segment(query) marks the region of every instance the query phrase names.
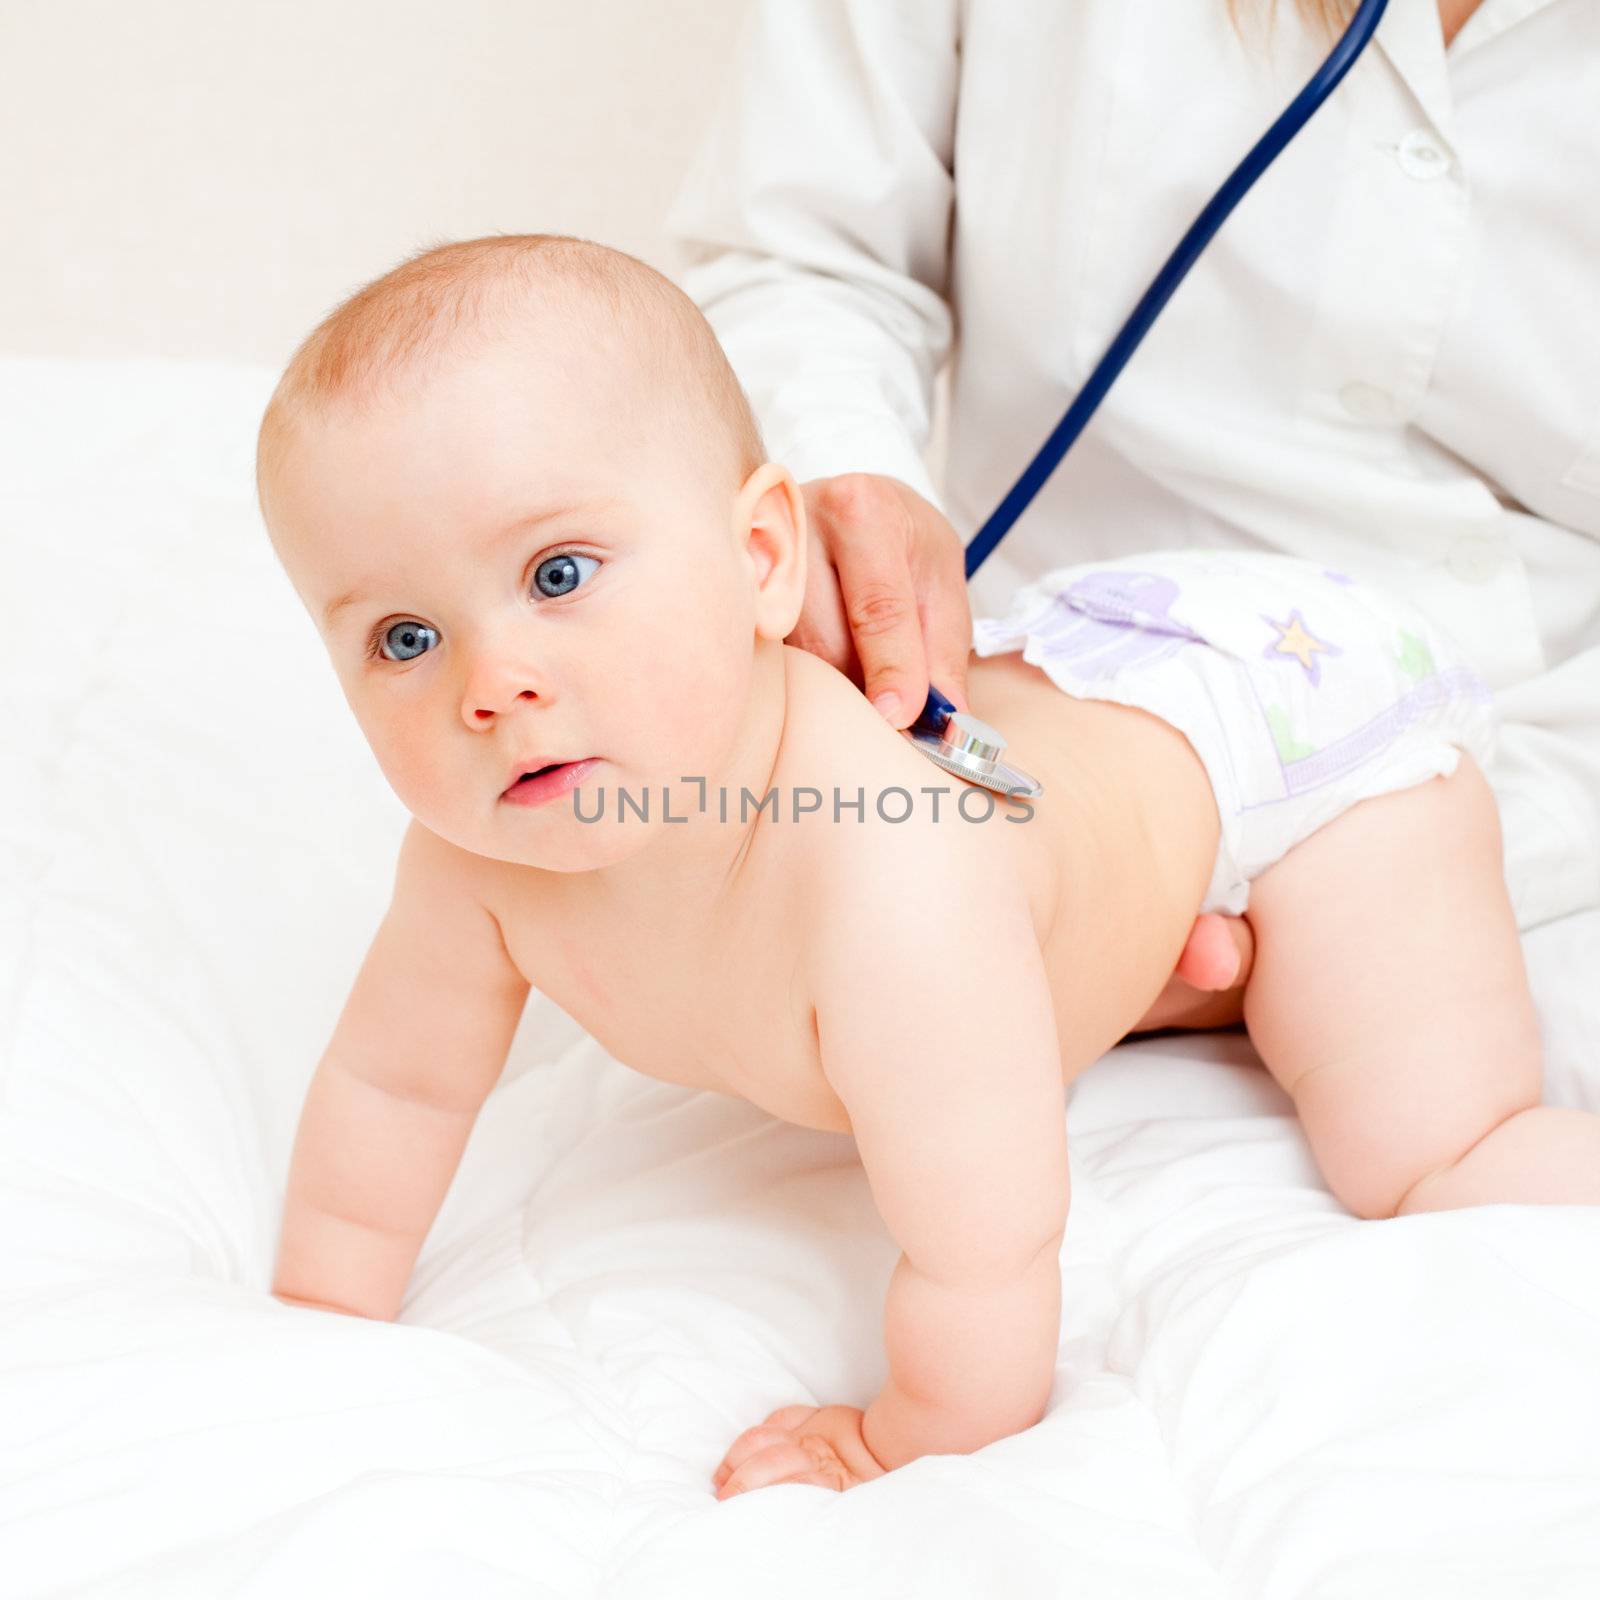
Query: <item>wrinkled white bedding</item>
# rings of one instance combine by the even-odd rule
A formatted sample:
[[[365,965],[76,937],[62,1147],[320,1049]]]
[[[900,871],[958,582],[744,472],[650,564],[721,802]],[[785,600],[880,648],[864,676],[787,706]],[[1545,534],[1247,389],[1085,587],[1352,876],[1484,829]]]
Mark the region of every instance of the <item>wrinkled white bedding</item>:
[[[1064,1255],[1064,1326],[1053,1408],[1040,1426],[970,1457],[930,1457],[849,1494],[791,1485],[715,1503],[707,1477],[735,1434],[786,1402],[867,1404],[882,1375],[880,1304],[894,1260],[849,1138],[790,1127],[730,1098],[658,1084],[623,1069],[536,994],[422,1257],[400,1326],[287,1308],[267,1296],[284,1175],[301,1098],[383,908],[404,816],[362,742],[310,623],[272,557],[251,499],[253,431],[272,373],[206,365],[0,361],[0,1547],[0,1594],[98,1596],[652,1597],[681,1594],[1153,1597],[1589,1597],[1600,1591],[1600,1210],[1503,1206],[1380,1222],[1356,1222],[1325,1193],[1288,1106],[1238,1033],[1127,1045],[1090,1069],[1068,1107],[1075,1190]],[[1548,1038],[1549,1100],[1600,1109],[1600,912],[1537,929],[1526,940]]]

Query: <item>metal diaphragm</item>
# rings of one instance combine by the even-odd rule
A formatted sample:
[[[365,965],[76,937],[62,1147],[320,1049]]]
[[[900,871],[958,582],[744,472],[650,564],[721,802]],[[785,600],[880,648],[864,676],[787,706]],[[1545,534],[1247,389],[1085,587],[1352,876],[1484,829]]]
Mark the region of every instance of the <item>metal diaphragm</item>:
[[[938,734],[914,726],[903,731],[920,752],[943,769],[970,782],[999,793],[1034,798],[1043,793],[1042,785],[1028,774],[1000,759],[1006,747],[1006,741],[993,727],[968,712],[957,711],[946,718]]]

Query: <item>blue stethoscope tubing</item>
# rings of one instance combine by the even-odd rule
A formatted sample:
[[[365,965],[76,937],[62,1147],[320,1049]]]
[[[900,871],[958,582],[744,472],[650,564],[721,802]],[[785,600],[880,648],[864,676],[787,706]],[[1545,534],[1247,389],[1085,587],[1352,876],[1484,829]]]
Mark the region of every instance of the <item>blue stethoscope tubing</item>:
[[[969,580],[1015,522],[1074,443],[1162,309],[1238,202],[1332,93],[1369,42],[1385,11],[1389,0],[1362,0],[1340,40],[1313,78],[1238,165],[1194,221],[1134,309],[1048,439],[991,516],[965,547],[965,572]],[[927,702],[912,728],[936,734],[956,707],[936,688],[930,685]]]

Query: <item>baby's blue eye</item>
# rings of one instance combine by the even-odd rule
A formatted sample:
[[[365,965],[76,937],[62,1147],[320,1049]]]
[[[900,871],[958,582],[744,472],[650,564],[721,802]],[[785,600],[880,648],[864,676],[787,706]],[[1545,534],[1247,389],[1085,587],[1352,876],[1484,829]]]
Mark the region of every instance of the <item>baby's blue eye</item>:
[[[431,634],[437,637],[436,631],[427,625],[410,622],[402,622],[393,625],[382,633],[376,642],[377,651],[387,659],[403,662],[413,660],[423,653],[427,646],[418,644],[419,636]],[[389,654],[385,649],[385,644],[401,653]]]
[[[403,663],[416,659],[429,648],[421,636],[430,635],[437,639],[437,631],[428,625],[403,620],[375,634],[369,649],[369,655],[380,655],[384,659]],[[549,556],[535,568],[535,582],[546,597],[559,598],[574,591],[588,574],[580,574],[577,563],[588,562],[591,572],[601,564],[597,558],[571,552]]]
[[[571,592],[583,581],[576,571],[576,562],[589,562],[592,568],[597,568],[600,562],[595,558],[574,553],[564,553],[550,557],[540,563],[535,573],[535,582],[539,585],[541,592],[550,597],[557,597]],[[540,576],[547,573],[551,575],[548,580]],[[547,580],[554,587],[546,587]]]

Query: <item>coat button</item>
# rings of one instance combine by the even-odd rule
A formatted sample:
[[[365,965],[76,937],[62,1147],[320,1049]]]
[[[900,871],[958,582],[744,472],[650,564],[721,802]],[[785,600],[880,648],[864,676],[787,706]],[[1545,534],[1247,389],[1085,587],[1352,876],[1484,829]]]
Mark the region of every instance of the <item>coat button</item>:
[[[1396,158],[1402,170],[1410,177],[1419,181],[1427,181],[1444,175],[1451,167],[1451,158],[1431,133],[1424,130],[1414,130],[1401,139],[1396,150]]]
[[[1480,584],[1491,581],[1503,566],[1503,552],[1499,541],[1487,535],[1468,535],[1456,541],[1449,551],[1447,565],[1452,574],[1463,583]]]

